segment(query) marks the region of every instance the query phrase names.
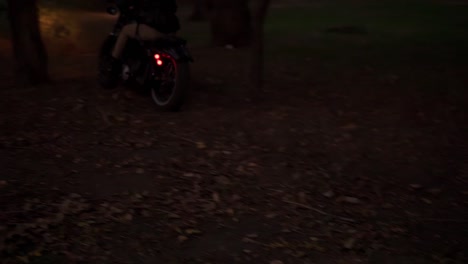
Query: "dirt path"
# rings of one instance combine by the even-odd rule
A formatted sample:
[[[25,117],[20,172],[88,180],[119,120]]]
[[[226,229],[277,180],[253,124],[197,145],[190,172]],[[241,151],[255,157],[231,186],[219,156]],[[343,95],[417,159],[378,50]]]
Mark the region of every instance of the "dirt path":
[[[197,259],[219,263],[265,263],[277,259],[287,263],[404,263],[426,263],[440,259],[460,259],[466,236],[463,199],[466,195],[466,160],[461,148],[463,140],[459,116],[447,113],[448,109],[460,107],[438,102],[409,115],[412,105],[383,103],[378,108],[368,109],[378,98],[359,99],[340,90],[317,91],[306,99],[292,98],[286,103],[274,92],[266,95],[266,102],[254,105],[242,101],[241,97],[217,92],[201,80],[190,104],[181,113],[169,114],[155,112],[149,99],[123,92],[105,93],[97,88],[93,79],[85,75],[58,80],[54,86],[25,90],[3,89],[1,99],[1,124],[2,222],[21,229],[21,223],[38,223],[43,220],[51,238],[41,251],[44,261],[49,258],[80,260],[79,252],[86,252],[85,263],[152,263],[163,260],[170,263],[191,263]],[[82,68],[92,64],[93,58],[81,57],[69,58]],[[29,225],[32,241],[43,240],[45,234]],[[12,248],[12,254],[21,255],[24,245]],[[26,214],[15,209],[25,207],[32,213]],[[53,221],[65,226],[59,233]],[[65,208],[63,203],[77,204]],[[431,119],[425,117],[429,110]]]

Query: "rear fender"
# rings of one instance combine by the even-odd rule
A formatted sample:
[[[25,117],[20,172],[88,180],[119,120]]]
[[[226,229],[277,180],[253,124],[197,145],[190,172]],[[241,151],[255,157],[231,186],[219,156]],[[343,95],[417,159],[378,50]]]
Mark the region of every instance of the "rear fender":
[[[186,41],[185,40],[180,38],[174,37],[175,38],[160,39],[155,41],[154,46],[154,52],[160,52],[165,53],[173,58],[177,61],[188,61],[193,62],[193,58],[192,55],[187,47]]]
[[[165,53],[169,55],[177,61],[189,62],[193,62],[194,61],[192,56],[185,44],[178,44],[180,45],[171,46],[167,47],[157,48],[157,52],[160,52]]]

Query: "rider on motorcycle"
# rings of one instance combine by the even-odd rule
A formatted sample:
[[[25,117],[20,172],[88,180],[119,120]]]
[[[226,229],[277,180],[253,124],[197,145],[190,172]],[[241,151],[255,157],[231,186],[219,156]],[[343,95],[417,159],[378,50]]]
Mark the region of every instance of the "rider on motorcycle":
[[[120,60],[120,57],[124,49],[129,38],[137,38],[141,40],[152,40],[162,36],[177,32],[180,28],[179,20],[175,14],[177,10],[177,5],[176,0],[119,0],[117,5],[131,7],[136,17],[136,22],[131,23],[123,27],[118,37],[111,55],[111,61],[112,65],[110,71],[112,78],[117,79],[121,71],[122,64]]]

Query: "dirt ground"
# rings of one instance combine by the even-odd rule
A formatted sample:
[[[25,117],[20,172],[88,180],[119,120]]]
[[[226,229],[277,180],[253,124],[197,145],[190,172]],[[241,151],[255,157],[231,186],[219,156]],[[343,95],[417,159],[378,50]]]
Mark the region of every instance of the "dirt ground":
[[[191,47],[197,62],[193,64],[193,82],[190,100],[180,113],[163,113],[156,111],[150,99],[121,88],[115,91],[104,91],[97,86],[95,79],[96,60],[92,38],[89,44],[80,46],[65,41],[55,45],[51,53],[51,70],[55,83],[42,87],[22,87],[13,81],[6,42],[2,41],[2,62],[0,108],[0,246],[2,263],[174,263],[393,263],[466,263],[468,172],[466,105],[467,93],[462,84],[468,84],[467,65],[444,68],[443,77],[448,79],[446,89],[420,90],[419,82],[410,78],[402,79],[369,69],[351,69],[327,80],[312,70],[321,66],[319,61],[283,62],[276,57],[269,60],[265,92],[261,102],[250,102],[243,78],[246,58],[242,50],[225,50],[197,44]],[[425,74],[440,74],[440,68],[427,64],[423,67]],[[98,21],[106,18],[96,15]]]

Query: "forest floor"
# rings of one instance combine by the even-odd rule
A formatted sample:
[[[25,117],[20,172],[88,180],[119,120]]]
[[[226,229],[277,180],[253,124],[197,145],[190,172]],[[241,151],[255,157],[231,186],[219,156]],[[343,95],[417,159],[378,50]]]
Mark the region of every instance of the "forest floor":
[[[113,20],[105,14],[43,13],[44,30],[51,59],[50,68],[55,83],[39,87],[22,87],[13,81],[7,40],[0,41],[2,63],[0,99],[0,256],[3,263],[344,263],[414,264],[423,263],[466,263],[468,172],[467,132],[468,38],[464,31],[468,25],[467,5],[431,4],[366,3],[339,4],[331,3],[313,6],[278,6],[272,9],[266,28],[268,36],[266,85],[262,101],[249,102],[244,70],[247,60],[244,50],[209,47],[208,26],[204,23],[186,23],[181,35],[188,37],[195,58],[191,96],[181,113],[160,113],[149,99],[124,88],[106,92],[96,85],[96,50]]]

